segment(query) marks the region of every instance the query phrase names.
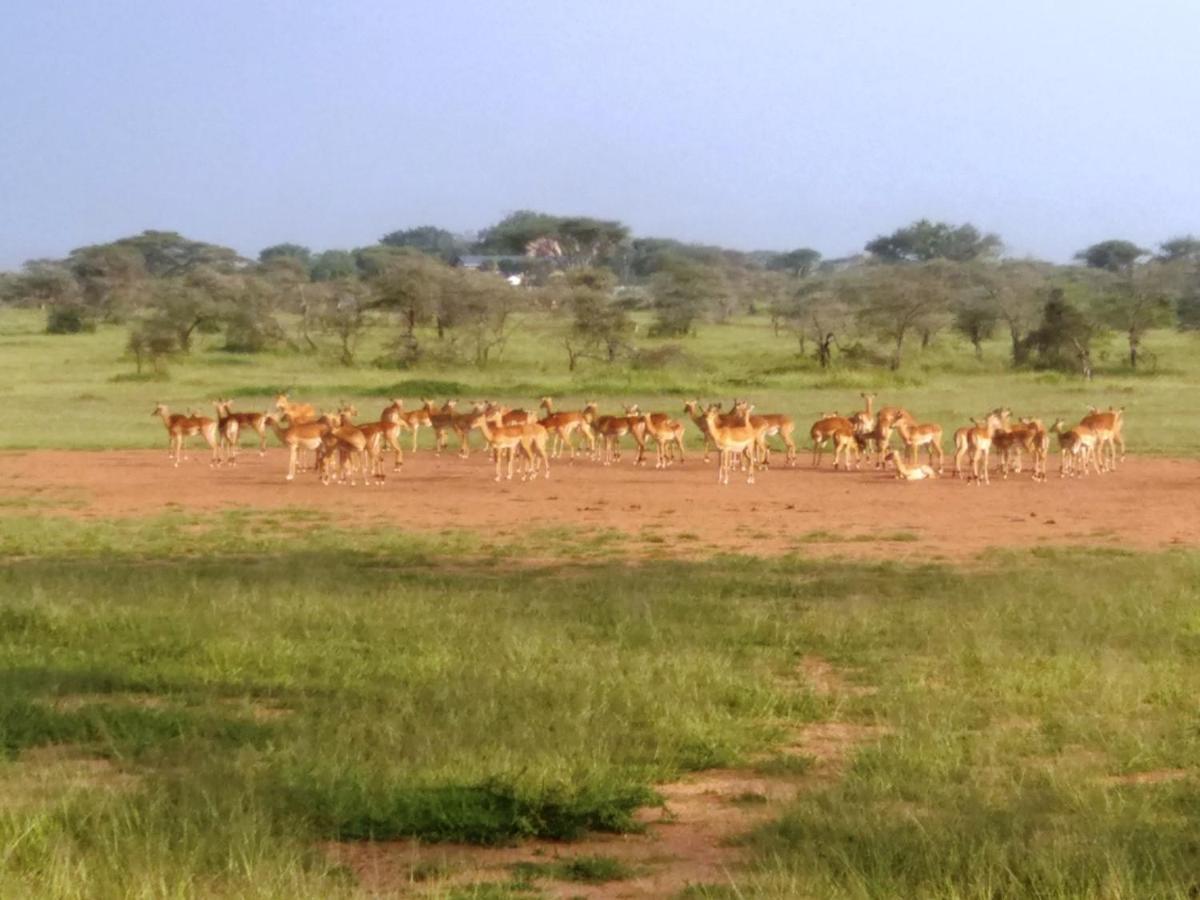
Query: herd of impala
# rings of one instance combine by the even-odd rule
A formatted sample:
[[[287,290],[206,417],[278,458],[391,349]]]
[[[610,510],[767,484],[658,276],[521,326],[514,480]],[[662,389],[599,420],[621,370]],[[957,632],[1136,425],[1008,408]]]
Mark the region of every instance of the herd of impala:
[[[453,434],[461,457],[469,456],[471,431],[478,431],[493,454],[496,481],[512,478],[518,457],[522,480],[549,476],[550,460],[568,451],[572,461],[584,443],[591,458],[607,466],[620,459],[620,439],[629,435],[637,447],[636,465],[646,461],[649,442],[654,442],[657,469],[684,462],[684,423],[662,412],[643,413],[637,405],[626,407],[622,415],[600,415],[596,403],[588,402],[581,411],[556,411],[551,397],[541,398],[537,413],[479,401],[460,411],[454,399],[438,406],[430,399],[407,411],[402,400],[393,400],[374,422],[356,423],[357,411],[351,404],[320,415],[311,404],[297,403],[280,393],[270,413],[236,412],[230,399],[214,400],[215,417],[173,413],[159,403],[152,414],[162,419],[168,433],[170,457],[178,467],[188,438],[200,435],[212,451],[212,465],[235,464],[241,438],[250,431],[257,435],[260,455],[265,453],[268,431],[274,432],[289,454],[286,480],[293,480],[301,467],[301,451],[313,451],[313,468],[322,482],[381,483],[386,479],[385,456],[391,451],[394,471],[403,465],[402,431],[411,431],[413,453],[422,427],[433,431],[435,452],[442,453]],[[1045,481],[1052,433],[1058,438],[1061,477],[1113,470],[1125,452],[1122,409],[1094,409],[1071,429],[1059,418],[1048,429],[1039,418],[1011,419],[1010,409],[998,408],[954,432],[954,475],[976,484],[988,484],[993,450],[1003,477],[1022,471],[1023,454],[1029,454],[1034,481]],[[810,427],[813,466],[819,466],[827,444],[833,446],[834,468],[858,468],[873,456],[876,469],[891,465],[899,479],[918,481],[944,475],[943,429],[937,424],[922,424],[906,409],[890,405],[874,410],[875,395],[863,393],[864,409],[850,415],[824,414]],[[682,408],[703,437],[705,463],[716,450],[718,483],[727,484],[734,468],[747,472],[747,483],[754,483],[756,469],[768,467],[772,450],[768,438],[777,437],[785,444],[787,465],[796,465],[793,417],[781,414],[755,414],[753,404],[736,399],[727,413],[719,402],[705,406],[691,400]],[[893,434],[899,439],[900,449],[893,449]],[[929,463],[919,461],[924,448]]]

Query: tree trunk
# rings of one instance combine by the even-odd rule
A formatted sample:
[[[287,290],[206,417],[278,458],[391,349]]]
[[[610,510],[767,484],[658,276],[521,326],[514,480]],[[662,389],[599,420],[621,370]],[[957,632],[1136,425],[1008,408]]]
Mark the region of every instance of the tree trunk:
[[[922,350],[927,349],[930,342],[932,334],[929,329],[922,329],[922,339],[921,346]]]
[[[981,340],[977,335],[971,339],[974,346],[976,358],[981,361],[983,357]]]
[[[1128,340],[1129,344],[1130,362],[1131,368],[1136,370],[1138,363],[1138,356],[1140,345],[1140,337],[1134,330],[1130,330]]]
[[[416,309],[410,306],[406,313],[407,327],[407,333],[410,337],[414,334],[416,313]]]
[[[890,368],[893,372],[899,369],[902,361],[902,347],[904,336],[901,332],[897,337],[893,356],[890,364]]]
[[[817,354],[819,363],[822,369],[826,369],[830,367],[832,353],[831,348],[835,334],[831,332],[822,337],[818,337],[817,342]]]

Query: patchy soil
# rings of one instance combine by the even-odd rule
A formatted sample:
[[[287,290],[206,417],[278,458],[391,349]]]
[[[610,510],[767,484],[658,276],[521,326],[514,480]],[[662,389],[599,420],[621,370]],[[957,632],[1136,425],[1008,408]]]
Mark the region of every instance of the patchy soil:
[[[1105,784],[1116,786],[1131,785],[1152,785],[1183,780],[1191,777],[1192,772],[1185,769],[1160,769],[1155,770],[1108,776],[1103,780]]]
[[[424,845],[416,841],[327,843],[322,848],[332,860],[351,869],[362,887],[373,896],[420,895],[450,886],[513,881],[524,867],[584,857],[604,857],[616,861],[633,875],[596,885],[541,876],[532,885],[541,896],[603,900],[672,897],[690,885],[729,883],[731,871],[743,861],[746,853],[739,839],[755,828],[779,816],[787,804],[802,793],[830,785],[841,776],[857,748],[886,734],[883,728],[868,725],[828,722],[795,727],[787,744],[744,768],[708,769],[655,788],[663,798],[660,806],[640,810],[636,815],[646,832],[632,835],[591,835],[577,842],[527,841],[513,847],[491,848],[457,844]],[[796,758],[794,771],[778,774],[755,768],[781,756]],[[809,656],[808,661],[820,663],[827,676],[823,686],[841,682],[828,664]],[[809,689],[818,690],[818,684],[809,681]],[[803,667],[797,673],[805,680]]]
[[[606,467],[587,461],[554,461],[550,481],[494,483],[489,459],[480,451],[467,460],[425,451],[407,455],[403,470],[378,487],[321,486],[310,472],[287,484],[284,451],[274,448],[264,457],[244,452],[238,466],[212,470],[200,453],[175,469],[161,450],[105,452],[43,451],[4,454],[0,475],[0,504],[17,508],[34,497],[39,510],[83,517],[140,516],[162,512],[172,503],[190,511],[313,509],[347,525],[370,523],[433,532],[453,526],[501,538],[557,526],[576,531],[616,529],[648,553],[695,557],[714,550],[772,554],[794,551],[815,555],[907,559],[964,559],[992,547],[1026,547],[1053,544],[1158,549],[1174,545],[1200,546],[1200,461],[1130,457],[1116,473],[1037,484],[1024,475],[977,488],[951,478],[915,483],[902,482],[874,470],[843,472],[801,465],[762,472],[753,487],[737,477],[727,488],[715,484],[715,467],[694,459],[662,471],[623,462]]]
[[[9,763],[0,762],[0,795],[9,809],[45,807],[73,791],[84,790],[123,791],[131,790],[138,785],[138,777],[120,770],[111,760],[90,756],[78,748],[67,745],[50,745],[25,750]]]

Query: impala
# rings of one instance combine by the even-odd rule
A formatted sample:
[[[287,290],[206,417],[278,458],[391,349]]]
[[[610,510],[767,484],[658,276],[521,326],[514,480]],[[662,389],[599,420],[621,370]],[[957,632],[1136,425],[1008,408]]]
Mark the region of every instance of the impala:
[[[861,459],[861,438],[856,432],[853,422],[848,418],[840,416],[836,411],[832,413],[822,413],[821,418],[811,426],[810,433],[813,443],[812,465],[819,466],[826,442],[831,441],[834,448],[834,469],[839,468],[839,460],[844,458],[844,465],[847,470],[850,466],[850,457],[852,453],[860,463]]]
[[[1081,424],[1067,431],[1061,417],[1051,427],[1050,431],[1058,434],[1060,453],[1060,477],[1075,476],[1075,463],[1081,464],[1081,475],[1086,477],[1089,461],[1098,475],[1101,471],[1097,460],[1099,441],[1099,435],[1089,426]]]
[[[430,426],[433,430],[435,435],[435,453],[440,454],[446,443],[446,434],[453,426],[456,405],[458,401],[448,398],[439,410],[434,410],[430,401],[425,401],[430,411]]]
[[[758,431],[757,450],[760,454],[760,465],[766,468],[769,464],[770,447],[767,438],[778,435],[787,447],[786,459],[788,466],[794,466],[796,462],[796,448],[792,436],[795,426],[793,418],[783,414],[764,414],[751,416],[749,421]],[[735,415],[746,407],[746,401],[739,401],[735,403]]]
[[[588,403],[581,412],[570,411],[554,412],[552,398],[548,396],[540,398],[539,408],[544,409],[547,415],[538,422],[554,437],[553,456],[560,457],[564,443],[569,448],[571,460],[575,457],[576,450],[573,440],[574,433],[578,431],[584,435],[593,451],[595,447],[595,437],[590,425],[590,419],[595,417],[596,407],[595,403]]]
[[[922,464],[907,465],[903,459],[902,455],[893,450],[888,450],[884,457],[884,462],[892,462],[897,473],[895,477],[902,480],[915,481],[937,478],[939,473],[933,469],[932,465]]]
[[[219,443],[224,461],[236,465],[240,424],[236,417],[230,415],[223,401],[214,400],[213,404],[217,414],[217,431],[219,438]]]
[[[217,423],[212,419],[200,416],[171,414],[166,405],[158,403],[150,416],[161,418],[168,433],[169,456],[174,460],[174,465],[178,468],[184,450],[185,440],[197,434],[201,435],[212,451],[211,466],[219,465],[221,461],[218,442]]]
[[[996,433],[993,439],[993,445],[1000,457],[1002,477],[1007,479],[1011,462],[1015,457],[1014,473],[1019,474],[1022,470],[1022,450],[1027,451],[1034,460],[1035,469],[1034,476],[1036,481],[1037,476],[1036,461],[1036,447],[1037,433],[1028,420],[1020,419],[1016,425],[1007,426]]]
[[[967,431],[966,440],[967,446],[971,453],[972,471],[972,481],[976,484],[990,484],[989,469],[990,452],[994,436],[1006,423],[1009,413],[1008,409],[998,409],[989,413],[982,424],[972,418],[974,426]]]
[[[1120,460],[1125,461],[1125,445],[1122,434],[1123,416],[1124,408],[1111,408],[1107,411],[1101,411],[1091,406],[1089,414],[1082,419],[1080,424],[1096,432],[1098,443],[1098,451],[1101,457],[1101,463],[1106,469],[1115,470],[1117,463],[1117,445],[1120,445]],[[1105,447],[1109,454],[1105,460]]]
[[[275,400],[275,407],[283,416],[287,418],[290,424],[295,424],[314,421],[317,413],[311,404],[298,404],[290,402],[286,393],[280,393]]]
[[[607,466],[620,458],[619,439],[626,434],[632,434],[639,451],[639,458],[644,452],[644,426],[639,408],[636,404],[625,408],[625,416],[600,416],[595,419],[594,429],[602,440],[601,457],[603,464]]]
[[[260,456],[265,455],[268,429],[266,423],[267,413],[251,412],[243,412],[233,411],[233,399],[224,399],[217,402],[223,405],[224,411],[218,406],[218,414],[231,416],[237,420],[239,428],[239,435],[248,428],[252,430],[259,436],[260,444]]]
[[[507,479],[512,480],[515,452],[520,449],[526,461],[521,480],[536,478],[539,467],[545,464],[545,478],[550,478],[549,459],[546,448],[549,432],[538,423],[515,425],[503,425],[498,411],[489,415],[480,409],[472,414],[470,427],[479,429],[495,456],[495,481],[500,481],[502,476],[502,463],[506,456],[508,461]]]
[[[719,453],[718,472],[718,483],[728,485],[729,481],[729,473],[736,455],[748,454],[749,462],[747,484],[753,484],[757,453],[755,449],[757,431],[750,421],[753,405],[746,405],[742,423],[733,425],[722,424],[715,405],[709,407],[705,415],[706,426]]]
[[[918,466],[921,447],[926,447],[929,457],[929,465],[932,466],[936,457],[939,476],[944,472],[944,455],[942,447],[943,431],[938,424],[910,424],[908,420],[901,418],[896,421],[896,428],[910,456],[911,466]]]
[[[643,416],[645,433],[655,441],[657,450],[656,468],[664,468],[674,462],[674,450],[678,449],[680,463],[684,463],[684,451],[683,447],[684,427],[682,423],[671,419],[664,414],[652,414],[648,413]]]
[[[299,450],[304,449],[316,451],[320,454],[323,450],[323,438],[331,430],[328,423],[315,421],[311,422],[290,423],[287,428],[282,427],[276,416],[268,416],[266,422],[289,453],[288,469],[286,481],[294,480],[297,468]]]
[[[400,471],[403,464],[403,451],[399,442],[400,428],[411,427],[405,417],[403,399],[392,399],[390,405],[384,408],[380,416],[380,423],[394,424],[396,428],[390,428],[382,430],[382,439],[394,453],[394,460],[393,471]],[[378,459],[380,474],[382,471],[382,455]],[[378,451],[381,455],[383,451],[382,445]]]

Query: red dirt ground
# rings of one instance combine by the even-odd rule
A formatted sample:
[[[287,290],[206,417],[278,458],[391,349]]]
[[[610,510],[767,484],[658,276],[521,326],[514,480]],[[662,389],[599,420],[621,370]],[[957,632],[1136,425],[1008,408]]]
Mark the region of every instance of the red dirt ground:
[[[1200,545],[1200,461],[1131,457],[1114,473],[1062,480],[1053,471],[1047,484],[1033,483],[1028,473],[980,488],[950,479],[905,483],[876,471],[839,472],[806,464],[762,472],[753,487],[737,476],[728,487],[716,485],[715,467],[695,460],[664,470],[633,466],[628,459],[607,468],[589,461],[555,461],[549,481],[493,483],[491,462],[481,452],[464,461],[453,455],[406,454],[403,470],[378,487],[322,486],[310,472],[287,484],[283,450],[273,449],[264,457],[244,451],[238,466],[212,470],[199,453],[173,469],[163,451],[39,451],[3,454],[0,501],[36,497],[39,509],[86,517],[139,516],[160,513],[172,502],[191,512],[249,509],[311,508],[351,524],[366,521],[416,530],[471,529],[487,537],[519,536],[532,528],[615,529],[650,542],[654,553],[696,555],[715,549],[769,554],[798,550],[805,553],[906,559],[965,558],[992,547],[1025,547],[1055,544],[1159,549],[1172,545]]]

